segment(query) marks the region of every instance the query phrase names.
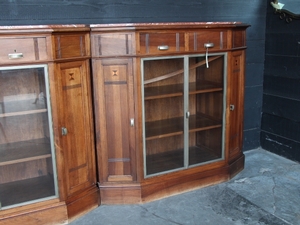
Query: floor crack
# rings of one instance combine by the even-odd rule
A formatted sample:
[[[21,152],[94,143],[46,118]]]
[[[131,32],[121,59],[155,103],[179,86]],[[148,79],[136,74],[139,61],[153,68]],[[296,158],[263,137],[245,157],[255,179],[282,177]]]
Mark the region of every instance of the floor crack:
[[[154,213],[150,212],[147,208],[142,206],[143,205],[139,205],[139,207],[146,211],[148,213],[149,213],[157,218],[161,219],[165,221],[173,223],[177,225],[185,225],[180,223],[179,223],[175,221],[162,217]]]

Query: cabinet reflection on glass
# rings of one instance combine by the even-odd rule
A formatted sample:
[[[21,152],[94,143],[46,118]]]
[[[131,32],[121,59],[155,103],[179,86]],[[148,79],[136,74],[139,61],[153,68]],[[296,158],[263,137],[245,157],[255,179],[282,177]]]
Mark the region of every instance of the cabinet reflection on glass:
[[[54,160],[50,106],[49,101],[48,78],[47,69],[47,65],[37,65],[35,66],[0,67],[0,200],[2,208],[8,208],[17,205],[31,203],[42,199],[55,197],[57,193],[56,174]]]
[[[224,147],[223,143],[225,110],[224,109],[226,91],[224,82],[226,74],[225,75],[226,54],[219,54],[217,55],[211,55],[206,58],[205,55],[161,58],[152,58],[142,59],[143,110],[144,130],[144,154],[145,176],[149,176],[187,168],[195,165],[199,165],[224,159]]]

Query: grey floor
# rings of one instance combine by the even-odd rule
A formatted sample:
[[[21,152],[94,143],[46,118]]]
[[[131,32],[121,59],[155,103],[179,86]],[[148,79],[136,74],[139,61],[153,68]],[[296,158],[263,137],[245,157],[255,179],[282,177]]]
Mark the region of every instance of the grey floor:
[[[265,224],[272,225],[300,224],[300,164],[286,159],[261,149],[257,149],[245,152],[246,158],[245,169],[230,181],[225,183],[200,189],[144,204],[128,205],[103,205],[69,224],[72,225],[159,225],[225,225]]]

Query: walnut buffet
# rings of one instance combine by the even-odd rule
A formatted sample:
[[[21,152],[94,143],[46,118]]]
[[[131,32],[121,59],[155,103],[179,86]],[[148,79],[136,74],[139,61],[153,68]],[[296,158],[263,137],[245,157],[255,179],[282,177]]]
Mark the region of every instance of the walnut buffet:
[[[19,223],[26,224],[65,224],[101,204],[117,204],[140,203],[229,180],[244,168],[244,155],[242,151],[246,33],[248,25],[235,22],[214,23],[148,23],[126,24],[60,25],[0,27],[0,220],[1,224]]]

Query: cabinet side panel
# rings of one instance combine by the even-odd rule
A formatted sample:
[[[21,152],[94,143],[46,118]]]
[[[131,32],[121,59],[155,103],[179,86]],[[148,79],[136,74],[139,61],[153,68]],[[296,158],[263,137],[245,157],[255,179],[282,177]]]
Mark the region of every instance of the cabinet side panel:
[[[228,75],[228,103],[227,108],[229,125],[227,133],[228,134],[227,141],[228,139],[229,159],[230,161],[240,155],[242,149],[243,119],[243,113],[244,103],[243,105],[244,97],[244,60],[245,62],[244,55],[244,51],[238,51],[232,53],[231,63]]]

